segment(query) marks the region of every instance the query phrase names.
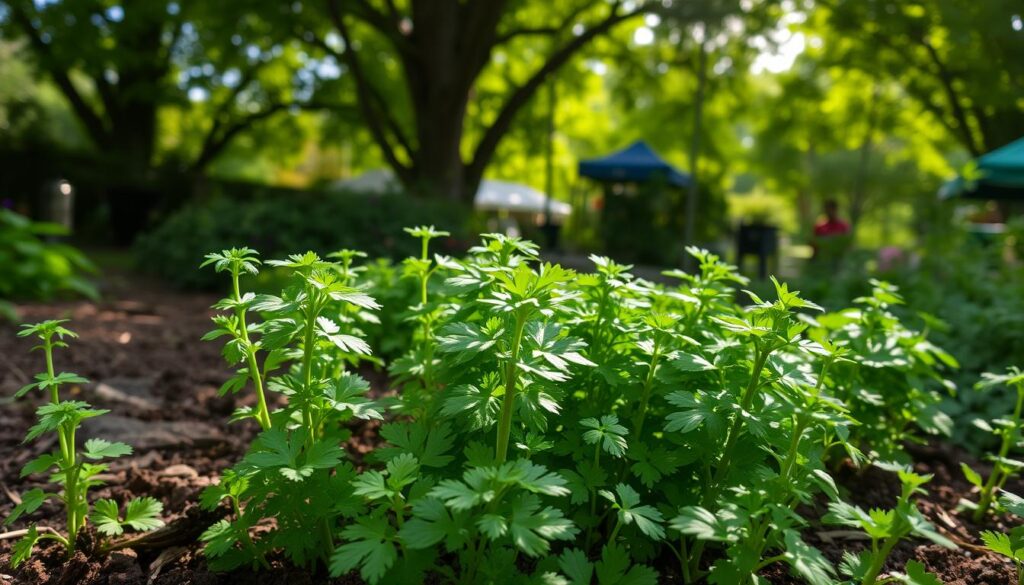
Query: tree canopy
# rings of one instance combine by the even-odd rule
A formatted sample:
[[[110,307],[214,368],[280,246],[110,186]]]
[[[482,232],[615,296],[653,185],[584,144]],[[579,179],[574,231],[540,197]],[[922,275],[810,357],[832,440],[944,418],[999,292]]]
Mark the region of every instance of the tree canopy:
[[[0,144],[13,145],[45,124],[78,131],[45,132],[58,147],[82,150],[119,169],[124,180],[144,179],[154,168],[303,186],[385,166],[413,193],[469,202],[484,174],[544,186],[549,140],[554,164],[555,195],[565,199],[575,181],[574,162],[644,138],[676,165],[691,170],[692,136],[699,133],[698,171],[713,193],[767,193],[793,202],[800,226],[811,222],[822,198],[841,198],[855,223],[931,197],[939,181],[968,159],[1024,135],[1024,21],[1014,0],[694,0],[690,1],[580,0],[344,0],[268,4],[254,0],[133,2],[125,0],[0,0],[0,52],[13,57],[0,64],[0,79],[23,80],[0,88]],[[708,67],[701,125],[693,125],[702,62]]]

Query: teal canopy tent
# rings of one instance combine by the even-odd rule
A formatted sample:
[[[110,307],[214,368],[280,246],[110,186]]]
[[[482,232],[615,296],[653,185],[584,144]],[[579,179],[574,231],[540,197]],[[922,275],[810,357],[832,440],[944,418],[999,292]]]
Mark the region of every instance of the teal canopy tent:
[[[939,192],[941,198],[959,197],[971,199],[1024,200],[1024,137],[1013,142],[979,157],[975,162],[977,177],[958,177],[944,184]]]

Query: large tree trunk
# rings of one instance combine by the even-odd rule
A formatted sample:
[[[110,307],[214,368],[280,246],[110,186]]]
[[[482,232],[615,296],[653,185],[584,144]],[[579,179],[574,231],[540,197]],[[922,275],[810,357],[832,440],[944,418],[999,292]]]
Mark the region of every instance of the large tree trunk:
[[[510,92],[472,150],[463,141],[469,100],[475,82],[489,61],[494,48],[516,36],[528,34],[547,34],[555,38],[572,28],[573,13],[566,22],[538,28],[524,26],[499,33],[499,23],[507,7],[507,0],[481,0],[467,3],[460,0],[413,0],[408,11],[388,2],[381,8],[366,0],[328,0],[328,12],[346,48],[339,52],[323,41],[315,43],[347,64],[355,82],[359,105],[367,126],[388,163],[408,190],[430,196],[441,197],[471,205],[484,172],[516,116],[548,78],[589,42],[622,21],[642,14],[640,7],[625,13],[616,2],[605,17],[561,42],[547,57],[546,62]],[[372,81],[368,66],[355,51],[349,18],[373,28],[390,43],[402,67],[414,118],[412,128],[404,128],[390,111],[391,105]]]

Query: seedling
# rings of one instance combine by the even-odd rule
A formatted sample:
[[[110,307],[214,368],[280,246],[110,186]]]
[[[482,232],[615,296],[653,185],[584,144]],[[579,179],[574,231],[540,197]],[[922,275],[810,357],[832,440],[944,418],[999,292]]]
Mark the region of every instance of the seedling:
[[[1018,578],[1018,585],[1024,585],[1024,526],[1017,526],[1010,529],[1009,533],[1000,533],[992,531],[983,531],[980,535],[987,548],[993,552],[1006,557],[1014,563]],[[1005,491],[999,501],[1003,508],[1019,517],[1024,517],[1024,499]]]
[[[18,566],[30,557],[37,541],[49,539],[63,544],[69,558],[75,553],[78,534],[90,518],[102,535],[115,536],[122,535],[125,525],[141,532],[162,526],[162,504],[151,497],[129,501],[122,517],[117,503],[111,500],[99,500],[93,504],[91,514],[87,494],[89,489],[103,483],[97,476],[108,469],[107,464],[89,462],[119,457],[133,452],[128,444],[95,438],[87,440],[82,451],[77,450],[76,433],[83,420],[106,414],[108,410],[94,409],[87,402],[62,400],[60,390],[63,385],[89,383],[85,378],[69,372],[54,373],[54,349],[69,347],[65,341],[78,336],[62,325],[67,320],[48,320],[36,324],[22,325],[18,337],[35,337],[42,342],[32,350],[43,350],[47,370],[35,376],[35,381],[22,387],[14,396],[21,397],[33,390],[49,391],[49,402],[37,409],[38,423],[29,429],[24,442],[34,441],[46,433],[56,433],[60,450],[40,456],[26,464],[21,471],[21,477],[49,472],[53,483],[62,487],[60,492],[49,492],[36,488],[22,494],[22,500],[6,519],[5,524],[13,523],[23,515],[34,513],[47,500],[59,501],[65,507],[67,534],[62,534],[51,529],[42,532],[33,522],[23,538],[16,543],[11,561],[13,566]]]
[[[1010,457],[1011,450],[1021,446],[1022,407],[1024,407],[1024,372],[1014,366],[1004,375],[983,374],[983,380],[975,386],[979,389],[987,389],[996,386],[1009,386],[1017,392],[1014,409],[1009,417],[986,421],[979,419],[974,421],[975,426],[992,433],[1000,439],[1000,446],[997,454],[991,457],[993,467],[987,479],[983,481],[981,474],[962,462],[961,467],[966,479],[981,490],[978,502],[973,513],[973,520],[977,523],[983,520],[992,506],[995,495],[1011,478],[1019,474],[1024,467],[1024,462]]]
[[[894,464],[877,464],[881,468],[898,473],[901,484],[901,493],[894,508],[888,510],[874,509],[868,511],[843,502],[832,502],[824,521],[862,530],[871,538],[871,548],[856,556],[849,552],[844,554],[841,571],[862,585],[873,585],[895,580],[891,578],[879,579],[881,571],[893,548],[902,540],[912,535],[924,538],[947,548],[956,548],[955,544],[937,531],[920,513],[912,499],[913,495],[927,493],[920,486],[928,482],[932,476],[913,473],[909,468]],[[928,583],[937,585],[942,582],[932,576],[928,576],[919,562],[909,561],[906,567],[907,578],[913,583]]]

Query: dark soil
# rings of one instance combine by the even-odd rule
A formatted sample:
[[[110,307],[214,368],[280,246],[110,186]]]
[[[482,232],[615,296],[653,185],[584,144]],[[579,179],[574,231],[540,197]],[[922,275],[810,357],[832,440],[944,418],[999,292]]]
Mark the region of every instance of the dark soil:
[[[195,536],[218,517],[195,506],[200,491],[243,455],[257,428],[252,424],[226,424],[232,410],[251,401],[251,394],[219,397],[217,390],[228,375],[217,344],[198,341],[210,327],[212,296],[174,294],[144,282],[114,278],[103,300],[20,305],[20,317],[25,323],[50,318],[69,318],[81,338],[56,355],[56,370],[79,373],[93,382],[72,390],[85,400],[114,411],[105,417],[109,423],[90,430],[97,435],[126,434],[126,441],[136,446],[135,454],[113,461],[104,487],[92,490],[93,497],[109,497],[119,501],[146,495],[162,500],[167,527],[139,545],[105,556],[92,554],[91,535],[80,535],[81,550],[68,562],[55,545],[38,549],[34,558],[14,572],[8,566],[12,539],[0,541],[0,585],[44,583],[54,585],[282,585],[360,583],[357,577],[331,579],[272,562],[272,570],[255,573],[243,570],[221,575],[208,571]],[[952,551],[920,541],[903,542],[893,553],[888,570],[899,570],[907,560],[917,559],[949,585],[992,585],[1017,582],[1011,563],[981,550],[976,534],[983,529],[1007,530],[1001,521],[978,526],[956,508],[960,498],[975,498],[959,470],[960,460],[976,463],[962,451],[944,445],[912,448],[918,471],[936,474],[927,496],[919,499],[922,511],[940,530],[962,546]],[[22,493],[39,485],[38,478],[18,479],[22,464],[53,447],[44,440],[22,447],[24,432],[34,421],[34,409],[45,399],[38,395],[16,401],[0,397],[0,518],[6,517]],[[15,336],[16,328],[4,324],[0,329],[0,396],[9,397],[41,368],[41,354],[27,352],[33,343]],[[837,478],[851,502],[866,507],[891,505],[900,489],[892,475],[872,468],[861,472],[845,468]],[[860,550],[865,543],[829,526],[811,526],[804,538],[837,563],[845,550]],[[58,508],[49,504],[4,530],[24,528],[30,521],[62,531],[65,525]],[[375,441],[376,426],[356,429],[348,451],[359,462]],[[785,567],[775,566],[764,573],[771,583],[795,583]],[[366,372],[378,393],[386,388],[386,378],[376,372]],[[1008,485],[1009,490],[1024,494],[1024,485]]]

